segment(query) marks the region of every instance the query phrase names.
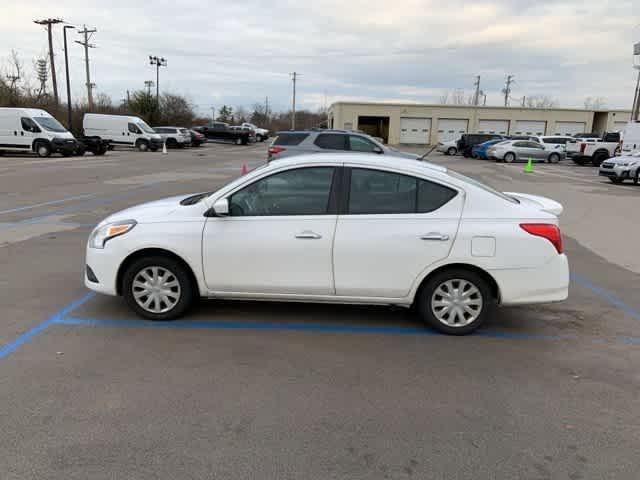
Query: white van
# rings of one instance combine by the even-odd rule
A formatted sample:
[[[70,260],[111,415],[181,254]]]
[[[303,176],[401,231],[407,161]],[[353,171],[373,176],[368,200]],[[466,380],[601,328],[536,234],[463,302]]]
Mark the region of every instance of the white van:
[[[84,115],[83,124],[84,135],[89,136],[97,136],[110,141],[111,145],[118,146],[132,147],[142,151],[150,150],[155,151],[162,147],[163,141],[161,136],[154,132],[154,130],[138,117],[132,116],[119,115],[97,114],[88,113]]]
[[[73,155],[79,148],[79,144],[70,132],[45,110],[26,108],[16,108],[0,107],[0,153],[9,152],[34,152],[41,157],[47,157],[53,153],[60,153],[66,156]]]
[[[621,155],[628,155],[634,152],[640,151],[640,122],[629,122],[625,127],[622,132],[621,145]]]

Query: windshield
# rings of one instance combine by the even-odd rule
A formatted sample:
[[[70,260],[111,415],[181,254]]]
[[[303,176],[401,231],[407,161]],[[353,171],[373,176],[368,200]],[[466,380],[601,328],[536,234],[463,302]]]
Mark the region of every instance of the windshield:
[[[143,121],[142,120],[138,120],[137,119],[136,124],[140,129],[146,133],[148,133],[152,134],[156,133],[154,130]]]
[[[497,196],[512,203],[520,203],[518,200],[494,189],[478,181],[471,178],[450,170],[448,170],[448,174],[454,178],[464,182],[475,186],[487,192]]]
[[[54,132],[67,132],[66,128],[59,123],[55,118],[51,117],[46,117],[35,117],[33,118],[40,126],[46,130]]]

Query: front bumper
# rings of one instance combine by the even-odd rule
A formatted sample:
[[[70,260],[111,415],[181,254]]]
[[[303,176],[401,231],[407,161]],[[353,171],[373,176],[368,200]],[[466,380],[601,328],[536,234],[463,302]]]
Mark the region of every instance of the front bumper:
[[[607,168],[603,165],[600,166],[599,173],[600,176],[604,176],[609,178],[628,179],[633,178],[630,171],[629,167],[618,167],[614,166],[613,168]]]
[[[86,287],[97,292],[108,295],[117,295],[116,282],[120,259],[107,249],[98,249],[86,247],[86,263],[84,277],[84,282]]]
[[[52,152],[57,153],[72,153],[78,150],[80,144],[74,139],[54,139],[50,142],[51,146]]]

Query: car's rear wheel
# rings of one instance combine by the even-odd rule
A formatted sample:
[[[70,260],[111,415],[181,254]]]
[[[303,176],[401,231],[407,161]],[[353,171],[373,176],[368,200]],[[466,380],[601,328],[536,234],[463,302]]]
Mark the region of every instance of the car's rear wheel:
[[[126,271],[123,278],[123,295],[127,303],[139,316],[153,320],[170,320],[180,317],[193,304],[196,289],[186,268],[176,260],[166,257],[154,256],[140,259],[132,264]]]
[[[514,153],[510,152],[509,151],[507,154],[506,153],[503,159],[505,163],[511,163],[515,161],[516,157]]]
[[[456,155],[457,151],[458,150],[454,147],[449,147],[447,150],[447,155],[453,156]]]
[[[454,335],[464,335],[473,332],[484,322],[492,310],[494,302],[489,285],[481,276],[474,272],[462,269],[452,269],[443,271],[428,279],[419,292],[418,307],[424,321],[433,328],[442,333]]]
[[[558,163],[560,160],[560,155],[556,153],[552,153],[548,158],[549,163]]]

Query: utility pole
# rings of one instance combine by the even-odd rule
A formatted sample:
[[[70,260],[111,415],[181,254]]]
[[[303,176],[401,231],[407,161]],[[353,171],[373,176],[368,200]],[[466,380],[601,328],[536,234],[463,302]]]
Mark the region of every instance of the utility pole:
[[[511,84],[515,82],[513,79],[513,75],[508,75],[506,80],[506,84],[504,90],[503,88],[502,93],[505,95],[504,100],[504,106],[506,107],[508,106],[509,96],[511,92]]]
[[[126,93],[127,97],[126,95],[127,108],[129,108],[130,100],[130,91],[127,89]]]
[[[52,26],[63,22],[62,19],[49,18],[49,19],[38,20],[34,20],[34,23],[41,25],[46,25],[48,35],[49,51],[51,71],[52,80],[54,97],[54,101],[56,106],[58,105],[59,101],[57,86],[57,80],[55,68],[54,55],[52,35]]]
[[[269,119],[269,100],[267,95],[265,98],[265,122],[268,123]]]
[[[486,106],[487,96],[488,95],[483,93],[483,106]]]
[[[214,106],[211,107],[212,113],[212,125],[215,121],[215,112],[216,110]]]
[[[89,57],[89,48],[95,48],[95,45],[89,43],[90,38],[93,33],[97,32],[97,29],[88,30],[86,26],[87,25],[83,25],[83,30],[77,32],[85,37],[83,41],[76,40],[75,42],[83,46],[85,51],[85,62],[86,78],[87,96],[89,109],[93,109],[93,99],[92,90],[94,85],[91,82],[90,78]]]
[[[160,67],[167,67],[167,60],[162,57],[153,56],[149,56],[150,65],[156,65],[156,103],[159,112],[160,107],[159,102],[159,71]]]
[[[151,94],[151,89],[154,85],[154,82],[150,80],[147,80],[143,82],[147,90],[147,95],[150,96]]]
[[[474,85],[476,87],[475,91],[474,100],[474,105],[477,106],[479,105],[480,85],[480,79],[481,79],[480,75],[477,75],[476,78]]]
[[[522,107],[525,107],[526,96],[523,96],[522,99]]]
[[[292,105],[292,109],[291,130],[295,130],[296,105],[296,85],[297,77],[300,75],[296,72],[294,72],[290,74],[292,77],[293,88]]]
[[[70,85],[69,70],[68,52],[67,35],[67,29],[73,29],[76,27],[69,25],[65,25],[63,28],[64,45],[65,67],[66,84],[67,96],[67,117],[68,123],[67,127],[69,131],[72,131],[72,120],[71,97]]]
[[[638,77],[635,90],[634,101],[631,114],[631,121],[640,121],[640,66],[637,67],[638,71]]]

